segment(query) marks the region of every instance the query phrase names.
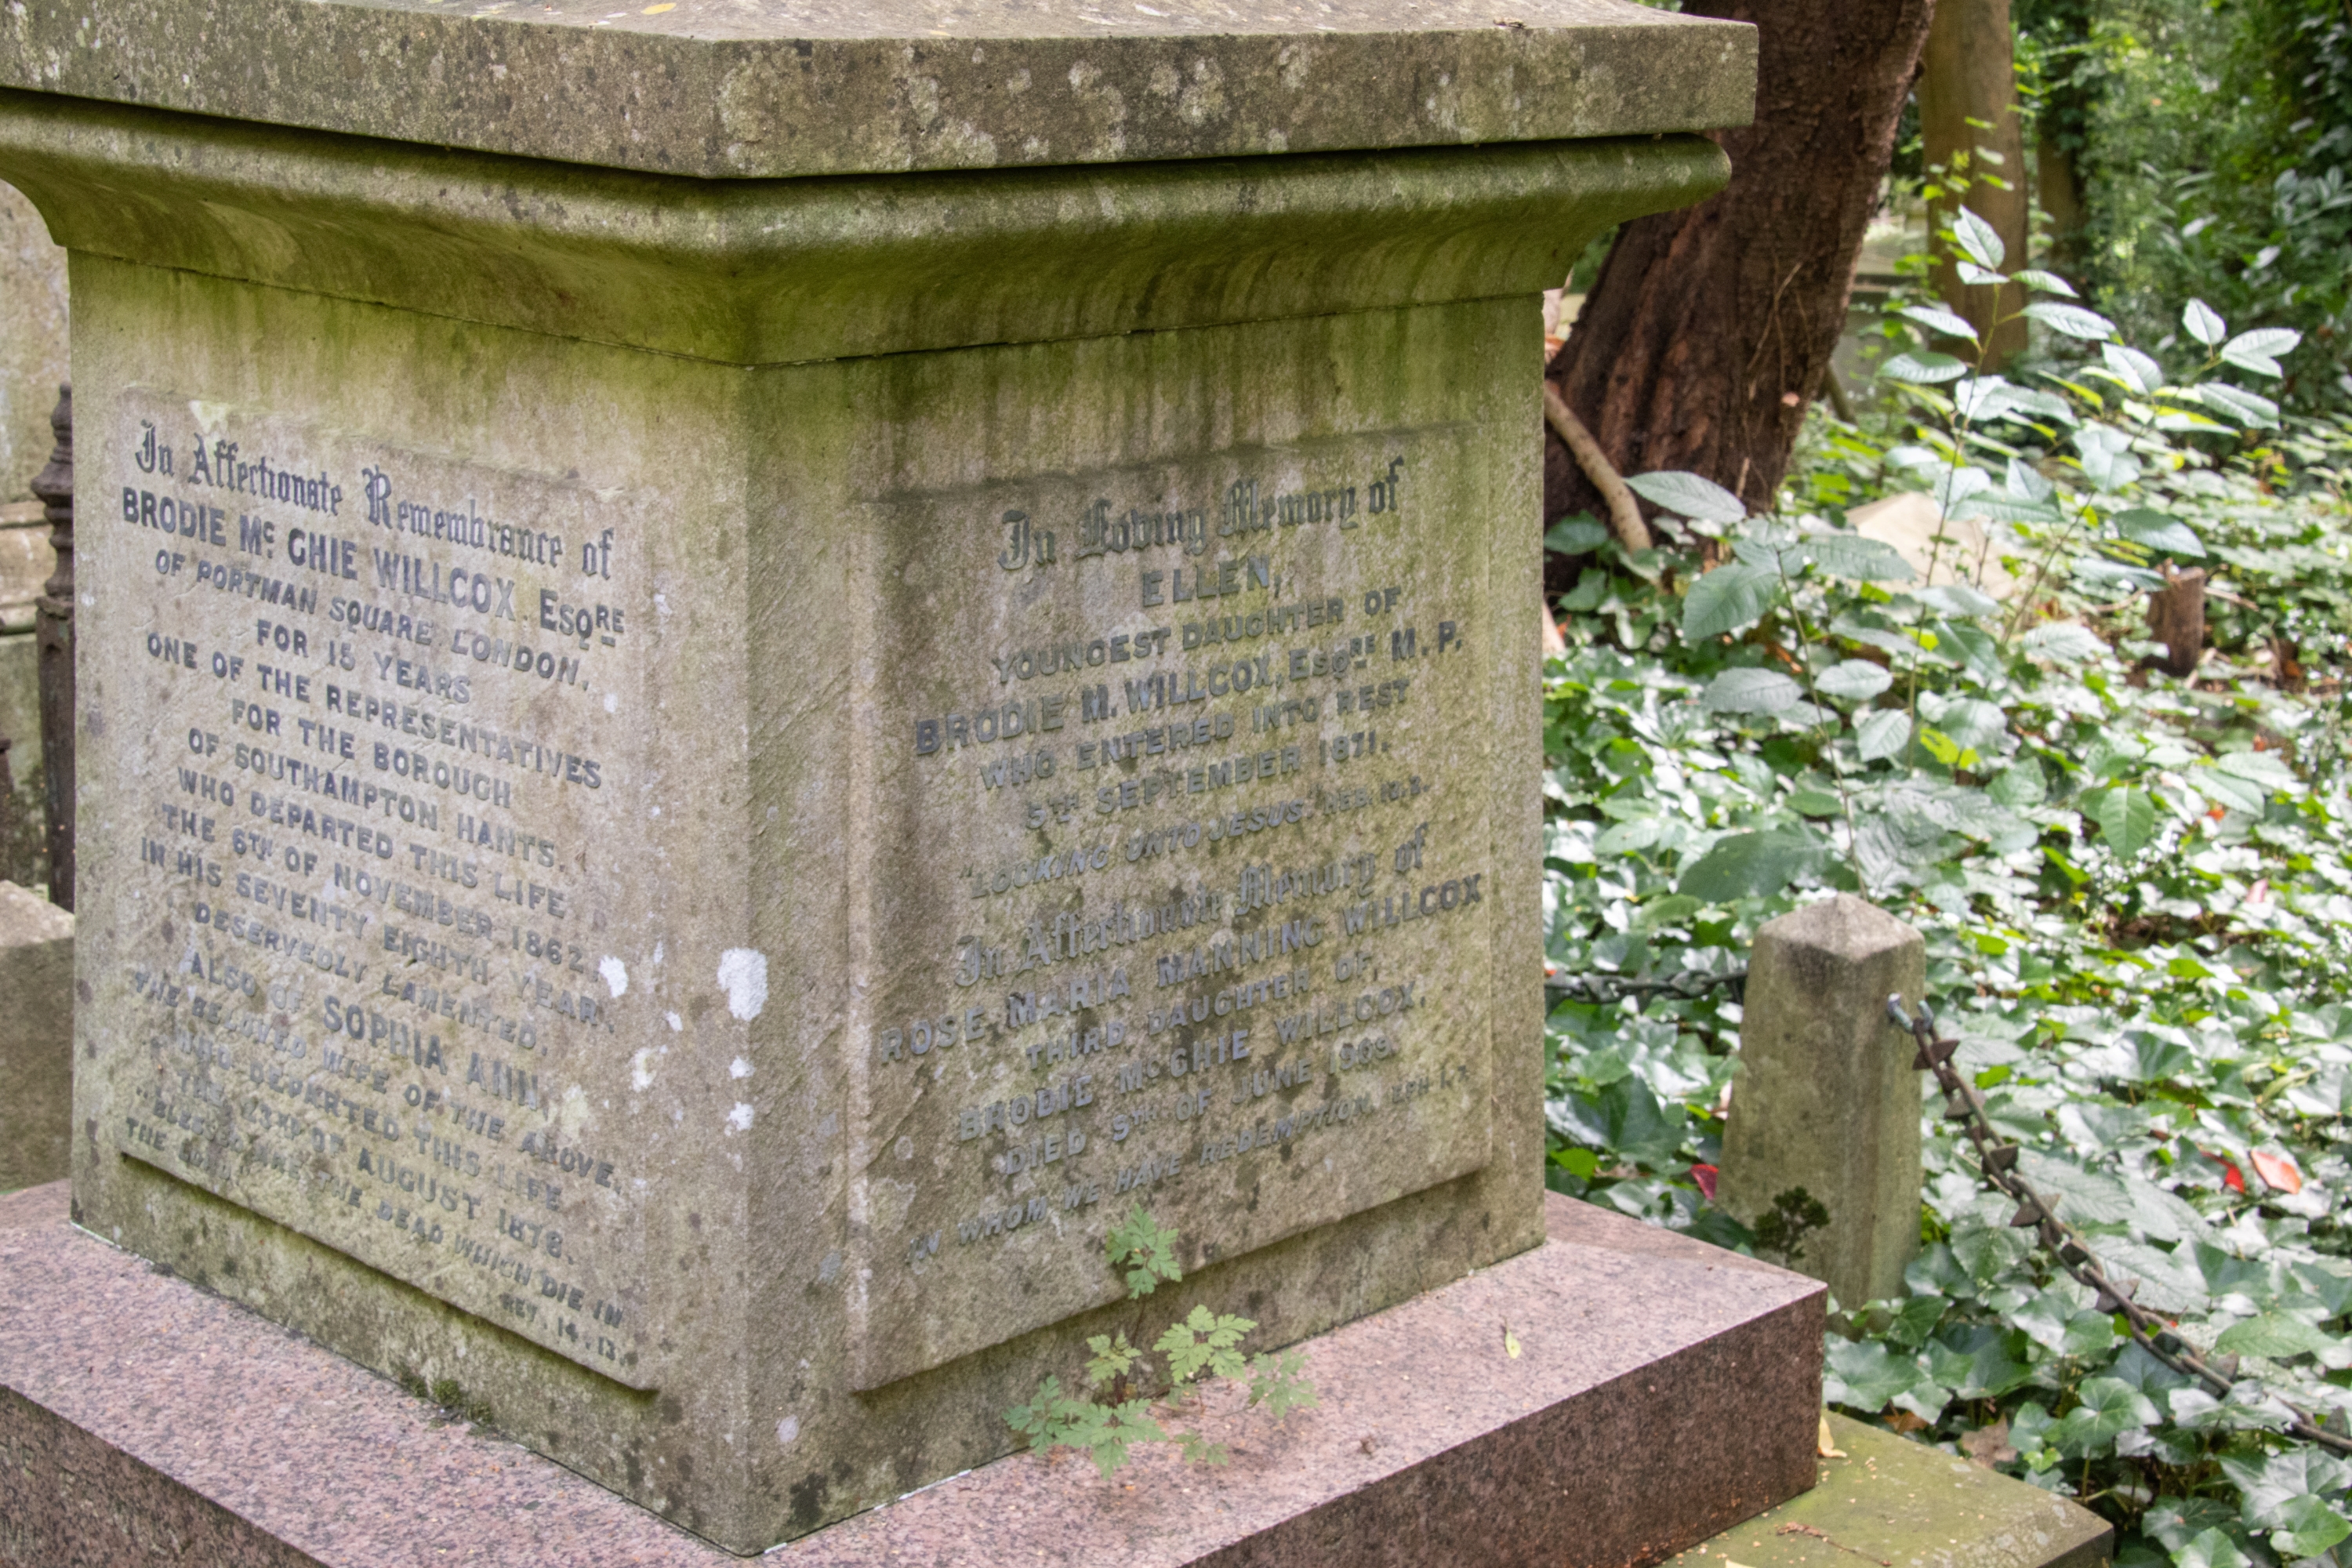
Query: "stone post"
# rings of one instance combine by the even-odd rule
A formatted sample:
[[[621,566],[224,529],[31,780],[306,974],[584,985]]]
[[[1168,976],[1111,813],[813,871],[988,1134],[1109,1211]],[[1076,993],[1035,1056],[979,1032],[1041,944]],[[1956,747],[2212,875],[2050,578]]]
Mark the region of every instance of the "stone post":
[[[70,1146],[73,951],[73,917],[12,882],[0,881],[0,1193],[66,1177]]]
[[[1757,934],[1746,988],[1740,1067],[1725,1140],[1719,1192],[1723,1207],[1752,1228],[1771,1213],[1780,1194],[1801,1188],[1827,1211],[1827,1222],[1801,1235],[1790,1267],[1827,1283],[1843,1307],[1901,1294],[1905,1267],[1916,1252],[1921,1178],[1921,1089],[1906,1039],[1886,1020],[1885,1001],[1893,994],[1915,1005],[1924,987],[1924,944],[1917,931],[1858,898],[1842,894],[1768,922]]]

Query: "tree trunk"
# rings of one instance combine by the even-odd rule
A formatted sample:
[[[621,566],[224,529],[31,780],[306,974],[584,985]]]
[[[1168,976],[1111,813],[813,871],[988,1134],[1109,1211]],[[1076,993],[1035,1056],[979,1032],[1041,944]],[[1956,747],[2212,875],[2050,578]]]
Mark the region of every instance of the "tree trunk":
[[[2049,262],[2072,281],[2081,274],[2083,230],[2087,217],[2086,195],[2075,154],[2045,133],[2036,141],[2036,190],[2048,221],[2047,239]]]
[[[2044,264],[2071,280],[2079,280],[2086,268],[2085,226],[2089,216],[2082,162],[2101,96],[2099,77],[2091,64],[2094,9],[2104,0],[2012,0],[2012,16],[2019,36],[2034,35],[2044,61],[2042,96],[2033,124],[2036,194],[2046,217]]]
[[[1958,207],[1964,206],[1989,223],[2007,248],[2006,269],[2028,266],[2029,182],[2016,104],[2014,59],[2010,0],[1939,0],[1924,54],[1919,84],[1920,119],[1931,183],[1945,186],[1947,194],[1929,205],[1930,236],[1949,226]],[[2015,311],[2023,301],[2020,288],[1963,285],[1951,247],[1934,238],[1932,281],[1939,296],[1983,336],[2000,313]],[[2021,318],[1992,330],[1987,367],[1996,367],[2026,347],[2026,325]],[[1964,180],[1965,194],[1950,188]]]
[[[1733,163],[1727,187],[1697,207],[1640,218],[1623,229],[1549,376],[1621,474],[1686,468],[1736,490],[1753,510],[1769,506],[1842,329],[1857,255],[1891,158],[1896,121],[1927,32],[1931,0],[1691,0],[1684,11],[1751,22],[1760,26],[1759,89],[1755,124],[1718,135]],[[1556,436],[1546,437],[1546,522],[1580,510],[1605,516],[1601,500]]]

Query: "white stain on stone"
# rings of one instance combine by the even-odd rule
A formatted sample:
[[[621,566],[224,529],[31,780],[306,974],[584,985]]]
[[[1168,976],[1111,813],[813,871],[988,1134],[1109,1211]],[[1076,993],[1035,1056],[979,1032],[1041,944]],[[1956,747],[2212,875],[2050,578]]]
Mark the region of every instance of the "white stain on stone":
[[[675,1010],[665,1014],[666,1020],[669,1027],[675,1032],[682,1031],[682,1021],[679,1015]]]
[[[753,1070],[753,1065],[745,1058],[737,1057],[730,1065],[730,1077],[739,1079],[751,1076]]]
[[[796,1416],[788,1415],[779,1422],[777,1428],[777,1435],[781,1445],[788,1446],[796,1440],[799,1434],[799,1425]]]
[[[768,992],[766,955],[755,949],[728,949],[721,954],[717,970],[717,984],[727,993],[730,1013],[736,1019],[749,1022],[757,1018],[764,1008]]]
[[[613,998],[616,999],[625,994],[629,986],[629,978],[625,963],[617,957],[607,955],[600,962],[598,973],[607,984]]]
[[[609,714],[614,714],[617,710],[617,697],[615,693],[609,691],[604,694],[603,704],[605,711]]]
[[[635,1089],[641,1092],[650,1088],[654,1080],[652,1065],[656,1053],[651,1047],[637,1051],[632,1058],[632,1083]]]
[[[734,1106],[727,1120],[727,1127],[730,1133],[746,1131],[753,1125],[754,1109],[751,1104],[740,1102]]]

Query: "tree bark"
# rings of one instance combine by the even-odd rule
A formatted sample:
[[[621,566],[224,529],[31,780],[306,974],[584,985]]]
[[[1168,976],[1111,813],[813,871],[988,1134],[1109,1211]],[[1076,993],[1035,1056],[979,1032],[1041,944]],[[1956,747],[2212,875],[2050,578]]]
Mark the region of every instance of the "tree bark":
[[[1929,205],[1930,237],[1948,226],[1962,205],[1989,223],[2007,248],[2006,269],[2028,266],[2029,184],[2016,102],[2013,40],[2010,0],[1939,0],[1922,61],[1918,96],[1926,161],[1931,173],[1943,168],[1948,194]],[[1998,314],[2017,310],[2023,299],[2018,287],[1965,286],[1958,278],[1956,253],[1939,238],[1931,238],[1934,288],[1951,309],[1969,321],[1980,336],[1992,329],[1986,365],[1996,368],[2026,347],[2026,326],[2021,318],[1994,328]],[[1965,179],[1965,194],[1948,189],[1955,179]]]
[[[1733,489],[1753,510],[1769,506],[1842,329],[1857,255],[1892,154],[1896,121],[1927,35],[1932,0],[1692,0],[1683,10],[1758,24],[1760,47],[1758,117],[1750,127],[1719,134],[1734,171],[1725,190],[1695,207],[1638,219],[1624,227],[1549,376],[1620,474],[1685,468]],[[1556,436],[1546,438],[1545,523],[1579,510],[1606,516],[1601,499]]]

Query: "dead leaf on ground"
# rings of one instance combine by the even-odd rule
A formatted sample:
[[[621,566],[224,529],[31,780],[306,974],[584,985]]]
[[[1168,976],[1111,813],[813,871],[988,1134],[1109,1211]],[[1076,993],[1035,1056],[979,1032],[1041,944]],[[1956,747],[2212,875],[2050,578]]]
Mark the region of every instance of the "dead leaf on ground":
[[[2009,1424],[2003,1419],[1962,1435],[1958,1446],[1975,1465],[1988,1468],[2016,1459],[2020,1452],[2009,1444]]]

